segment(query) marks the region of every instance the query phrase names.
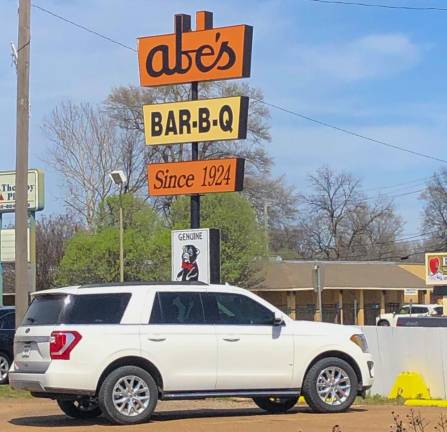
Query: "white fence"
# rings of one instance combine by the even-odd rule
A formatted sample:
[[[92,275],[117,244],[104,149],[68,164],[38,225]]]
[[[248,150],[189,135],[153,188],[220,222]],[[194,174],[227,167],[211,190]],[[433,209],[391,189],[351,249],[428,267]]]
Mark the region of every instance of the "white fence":
[[[376,327],[365,326],[363,329],[367,338],[370,350],[374,358],[375,364],[375,382],[371,390],[371,394],[378,394],[387,396],[393,385],[396,378],[401,372],[408,371],[417,372],[422,375],[429,389],[432,398],[447,399],[447,328],[420,328],[414,327],[410,328]]]

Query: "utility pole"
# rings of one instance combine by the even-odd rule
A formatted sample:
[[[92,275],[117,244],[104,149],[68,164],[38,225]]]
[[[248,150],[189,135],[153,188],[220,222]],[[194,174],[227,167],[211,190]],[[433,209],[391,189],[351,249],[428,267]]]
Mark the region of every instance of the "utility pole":
[[[17,106],[16,129],[16,185],[15,208],[15,289],[16,323],[19,327],[28,306],[29,292],[29,281],[27,256],[28,244],[27,234],[28,230],[28,153],[29,131],[29,79],[30,57],[30,14],[31,4],[30,0],[19,0],[19,9],[17,75]]]

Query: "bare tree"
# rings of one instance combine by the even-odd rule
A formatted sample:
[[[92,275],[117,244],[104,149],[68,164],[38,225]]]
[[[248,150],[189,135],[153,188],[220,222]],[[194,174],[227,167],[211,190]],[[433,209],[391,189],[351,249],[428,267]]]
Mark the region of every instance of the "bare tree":
[[[77,104],[69,101],[62,103],[53,110],[43,124],[44,131],[52,143],[47,155],[47,163],[63,176],[65,189],[64,200],[67,207],[89,228],[93,226],[96,211],[99,203],[103,201],[111,191],[112,185],[108,175],[112,171],[116,169],[123,169],[129,181],[125,191],[135,192],[141,189],[145,182],[145,165],[141,155],[144,151],[145,145],[140,135],[131,130],[125,130],[118,127],[115,121],[100,107],[93,106],[89,104]]]
[[[422,232],[428,235],[429,239],[427,242],[427,246],[433,248],[440,248],[445,249],[447,246],[447,169],[443,168],[435,173],[433,175],[421,197],[425,202],[423,228]]]
[[[57,273],[58,267],[63,257],[66,243],[74,234],[80,228],[70,215],[58,215],[42,217],[38,222],[36,228],[36,290],[47,289],[53,287]]]
[[[383,197],[371,203],[361,191],[360,181],[351,175],[344,173],[337,173],[327,167],[323,167],[308,178],[313,192],[302,196],[303,205],[299,225],[302,232],[302,240],[298,245],[299,254],[307,258],[340,259],[347,259],[358,260],[367,258],[372,259],[382,259],[393,258],[396,251],[395,239],[402,230],[402,220],[395,214],[392,202]]]

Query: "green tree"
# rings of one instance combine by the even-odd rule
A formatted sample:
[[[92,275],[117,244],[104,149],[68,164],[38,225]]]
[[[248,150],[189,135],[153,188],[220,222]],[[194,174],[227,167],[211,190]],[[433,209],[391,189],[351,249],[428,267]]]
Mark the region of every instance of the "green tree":
[[[265,234],[258,224],[255,211],[248,200],[242,194],[233,193],[229,194],[211,194],[201,197],[201,223],[202,227],[217,228],[221,230],[221,277],[222,281],[247,287],[254,283],[257,275],[257,268],[256,264],[265,251]],[[189,208],[190,199],[186,197],[180,197],[173,205],[171,214],[173,229],[181,229],[188,228],[190,223]]]
[[[119,280],[119,229],[118,218],[119,202],[121,198],[124,210],[124,273],[126,281],[149,280],[168,280],[170,263],[170,233],[150,205],[130,194],[125,194],[120,197],[109,197],[100,204],[94,231],[81,231],[74,235],[68,243],[59,269],[57,283],[64,285],[76,283],[111,282]]]

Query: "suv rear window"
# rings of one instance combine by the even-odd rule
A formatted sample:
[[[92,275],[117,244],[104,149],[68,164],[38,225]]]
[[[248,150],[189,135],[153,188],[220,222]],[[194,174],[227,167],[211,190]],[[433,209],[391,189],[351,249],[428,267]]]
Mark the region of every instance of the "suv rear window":
[[[66,324],[119,324],[129,301],[131,296],[130,292],[113,294],[59,295],[47,295],[37,296],[31,304],[23,320],[23,325],[30,326],[36,326]]]

